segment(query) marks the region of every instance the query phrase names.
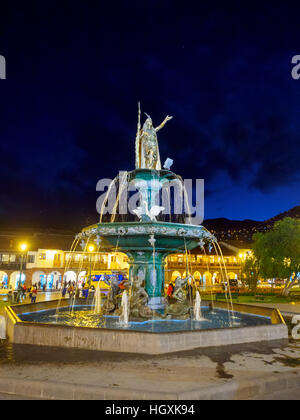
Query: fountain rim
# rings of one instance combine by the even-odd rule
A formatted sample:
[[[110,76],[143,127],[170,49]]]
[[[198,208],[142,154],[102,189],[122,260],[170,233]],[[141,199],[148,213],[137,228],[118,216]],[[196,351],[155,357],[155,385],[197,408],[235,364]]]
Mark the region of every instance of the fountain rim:
[[[194,225],[181,223],[163,222],[157,221],[155,222],[117,222],[99,223],[83,228],[81,232],[76,237],[76,239],[82,239],[93,235],[108,236],[129,236],[150,235],[172,237],[178,237],[192,239],[205,239],[209,242],[217,242],[217,239],[201,225]]]
[[[138,330],[123,328],[94,327],[81,325],[82,326],[69,325],[57,323],[45,322],[25,321],[20,318],[13,308],[15,307],[26,306],[22,304],[20,305],[14,305],[10,307],[14,314],[15,318],[15,324],[19,324],[37,326],[41,325],[47,327],[77,329],[109,331],[118,332],[134,333],[145,334],[155,334],[159,335],[170,334],[180,334],[184,333],[193,334],[201,332],[212,332],[221,330],[223,331],[228,330],[226,331],[241,329],[260,328],[269,327],[277,324],[254,325],[234,326],[218,328],[209,328],[190,330],[156,331]],[[267,315],[261,315],[253,313],[245,313],[251,317],[265,318],[266,319],[271,318],[271,314]],[[47,309],[34,311],[32,312],[25,312],[21,314],[23,315],[36,312],[46,312],[52,310],[52,307]],[[204,301],[205,305],[201,306],[203,308],[209,307],[209,301]],[[227,310],[224,308],[220,307],[215,309],[223,311]],[[68,306],[62,306],[60,309],[68,308]],[[244,313],[237,310],[233,312],[240,313]],[[174,319],[174,321],[186,321],[184,320],[180,320]],[[146,320],[155,322],[160,320]]]

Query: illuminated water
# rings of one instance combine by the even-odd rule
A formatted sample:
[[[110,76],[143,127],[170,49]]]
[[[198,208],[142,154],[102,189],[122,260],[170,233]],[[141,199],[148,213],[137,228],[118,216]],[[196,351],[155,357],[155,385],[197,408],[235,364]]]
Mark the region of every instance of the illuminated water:
[[[213,313],[209,307],[202,307],[202,320],[196,321],[191,319],[185,320],[152,320],[141,322],[131,322],[126,326],[126,330],[153,332],[157,333],[162,332],[185,331],[222,328],[267,325],[271,324],[270,318],[236,312],[233,313],[234,322],[227,310],[214,308]],[[95,314],[92,306],[75,306],[73,313],[69,308],[62,308],[56,317],[56,310],[49,310],[20,314],[19,318],[24,321],[83,327],[118,329],[125,329],[119,323],[119,317],[115,316],[103,316]]]

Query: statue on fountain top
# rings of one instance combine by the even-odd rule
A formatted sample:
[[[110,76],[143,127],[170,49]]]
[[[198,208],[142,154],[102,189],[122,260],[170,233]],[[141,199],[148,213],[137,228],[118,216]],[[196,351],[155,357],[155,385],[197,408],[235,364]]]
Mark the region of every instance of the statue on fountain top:
[[[161,170],[161,164],[158,144],[157,135],[156,133],[162,128],[163,128],[166,123],[174,117],[168,116],[165,119],[158,127],[154,128],[151,117],[146,113],[147,118],[142,128],[141,127],[141,115],[140,102],[138,105],[138,123],[136,139],[136,169],[140,168]]]

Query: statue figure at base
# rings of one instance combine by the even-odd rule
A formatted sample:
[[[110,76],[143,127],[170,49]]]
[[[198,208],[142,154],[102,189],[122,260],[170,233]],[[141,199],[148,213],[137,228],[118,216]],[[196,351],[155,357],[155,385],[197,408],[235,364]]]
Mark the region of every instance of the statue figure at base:
[[[142,285],[144,281],[143,275],[138,275],[134,280],[132,284],[131,290],[130,301],[130,315],[135,318],[151,318],[153,314],[151,309],[147,305],[149,297],[147,293]]]
[[[188,293],[186,287],[188,281],[190,277],[183,279],[181,277],[177,277],[175,281],[175,286],[174,291],[172,296],[176,301],[175,303],[169,304],[166,308],[165,314],[174,316],[179,317],[189,317],[190,307],[188,300]]]

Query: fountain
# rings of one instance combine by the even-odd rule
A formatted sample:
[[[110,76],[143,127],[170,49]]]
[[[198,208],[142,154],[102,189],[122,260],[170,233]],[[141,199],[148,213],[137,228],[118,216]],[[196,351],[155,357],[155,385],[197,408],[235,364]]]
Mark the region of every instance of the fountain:
[[[140,119],[141,113],[139,108],[138,128],[136,138],[136,167],[134,171],[124,172],[113,180],[107,191],[102,203],[99,223],[85,228],[77,235],[71,249],[72,255],[80,242],[85,254],[91,241],[97,244],[97,252],[122,252],[128,256],[129,276],[121,296],[118,277],[112,277],[108,296],[102,298],[100,286],[96,288],[93,304],[82,304],[82,299],[60,300],[56,302],[45,302],[32,305],[22,305],[6,308],[7,333],[13,342],[64,347],[76,347],[98,350],[155,354],[219,345],[287,338],[287,329],[279,310],[233,305],[229,290],[225,289],[227,302],[215,302],[212,311],[209,302],[201,302],[201,296],[197,289],[195,303],[191,292],[192,276],[187,263],[186,278],[177,277],[171,302],[166,302],[164,294],[166,257],[173,253],[187,253],[199,246],[204,249],[205,245],[219,253],[220,261],[224,262],[217,239],[202,226],[191,224],[186,193],[182,179],[169,169],[173,160],[168,159],[162,169],[158,144],[157,133],[172,117],[168,117],[155,129],[148,115],[142,128]],[[171,182],[183,198],[183,212],[174,211],[178,203],[171,200],[171,192],[166,186]],[[138,199],[132,207],[132,197],[127,191],[133,191],[132,187],[138,191]],[[224,285],[227,280],[226,266],[220,262]],[[111,206],[111,195],[116,192],[116,199]],[[164,202],[159,199],[163,194]]]

